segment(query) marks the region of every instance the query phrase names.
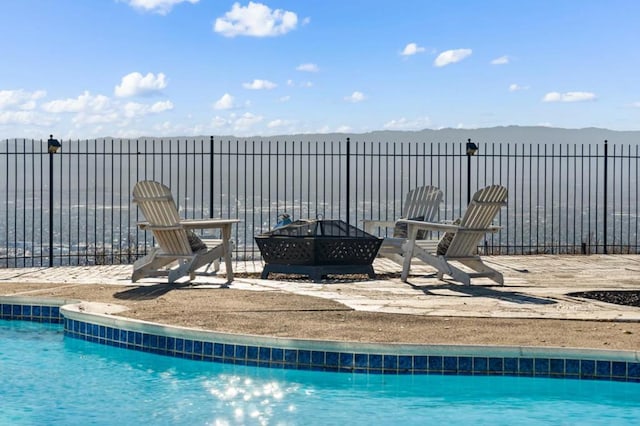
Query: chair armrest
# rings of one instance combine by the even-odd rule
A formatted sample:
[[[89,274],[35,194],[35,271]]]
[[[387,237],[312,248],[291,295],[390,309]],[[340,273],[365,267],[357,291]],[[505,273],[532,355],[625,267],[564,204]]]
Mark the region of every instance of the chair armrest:
[[[184,228],[189,229],[206,229],[221,228],[225,226],[230,226],[241,221],[238,219],[184,219],[179,222]]]
[[[241,221],[239,219],[182,219],[179,224],[186,229],[207,229],[222,228],[226,226],[230,226]],[[137,222],[137,226],[142,230],[154,228],[146,221]]]
[[[399,219],[397,223],[404,223],[408,225],[408,227],[414,228],[418,230],[424,230],[444,232],[456,232],[462,228],[457,225],[442,223],[429,222],[412,220],[408,219]]]
[[[400,219],[397,223],[406,223],[411,228],[419,230],[423,230],[455,233],[459,231],[472,231],[494,233],[500,231],[502,227],[493,225],[486,228],[478,229],[468,228],[460,227],[462,226],[446,223],[437,223],[420,221],[405,219]]]
[[[157,226],[149,224],[151,223],[145,222],[138,222],[137,225],[141,230],[149,230],[154,231],[152,230],[163,231],[171,231],[180,229],[184,228],[180,225],[163,225]]]

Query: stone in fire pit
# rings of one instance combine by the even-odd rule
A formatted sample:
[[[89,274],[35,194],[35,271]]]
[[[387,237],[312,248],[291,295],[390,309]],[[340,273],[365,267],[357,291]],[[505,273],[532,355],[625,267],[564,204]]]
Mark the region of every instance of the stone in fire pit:
[[[261,278],[266,279],[271,272],[308,275],[314,282],[320,282],[323,276],[330,274],[366,274],[371,278],[375,278],[372,264],[382,243],[382,239],[367,233],[341,220],[297,220],[286,226],[258,235],[255,239],[265,263]]]

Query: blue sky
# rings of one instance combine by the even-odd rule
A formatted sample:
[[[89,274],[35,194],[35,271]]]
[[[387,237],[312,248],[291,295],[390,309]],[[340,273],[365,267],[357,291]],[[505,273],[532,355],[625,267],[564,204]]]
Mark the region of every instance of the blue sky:
[[[498,0],[472,1],[400,0],[396,1],[272,0],[241,1],[219,0],[4,0],[0,6],[0,138],[46,138],[51,133],[60,138],[221,135],[247,136],[331,132],[363,133],[378,130],[412,130],[447,128],[476,128],[513,125],[540,125],[569,128],[600,127],[615,130],[640,130],[640,2],[633,0]]]

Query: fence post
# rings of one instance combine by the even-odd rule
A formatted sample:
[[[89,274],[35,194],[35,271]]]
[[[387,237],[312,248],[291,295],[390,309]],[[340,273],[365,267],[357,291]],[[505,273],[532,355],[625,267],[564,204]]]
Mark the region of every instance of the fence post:
[[[209,168],[210,172],[209,183],[209,196],[210,200],[209,211],[209,218],[213,218],[214,214],[213,210],[214,204],[213,200],[214,194],[213,184],[214,162],[213,152],[214,148],[214,137],[210,135],[210,141]]]
[[[53,181],[54,177],[53,168],[53,153],[49,151],[49,267],[53,267],[53,240],[54,236],[53,229],[53,221],[54,223],[53,214]]]
[[[347,137],[346,157],[346,184],[345,188],[346,192],[346,223],[350,225],[350,163],[351,159],[350,152],[350,139],[351,138]]]
[[[608,226],[607,221],[607,215],[608,193],[608,140],[604,140],[604,205],[603,224],[604,228],[603,235],[603,248],[604,254],[608,254],[607,243],[607,230]]]
[[[471,156],[475,155],[478,150],[478,146],[474,143],[470,141],[472,140],[469,138],[466,144],[467,166],[467,206],[471,200]]]
[[[47,145],[49,157],[49,267],[53,267],[54,262],[53,257],[53,242],[54,236],[53,227],[54,217],[53,219],[54,201],[53,189],[54,183],[53,160],[53,156],[61,146],[60,142],[52,137],[54,136],[50,134]]]

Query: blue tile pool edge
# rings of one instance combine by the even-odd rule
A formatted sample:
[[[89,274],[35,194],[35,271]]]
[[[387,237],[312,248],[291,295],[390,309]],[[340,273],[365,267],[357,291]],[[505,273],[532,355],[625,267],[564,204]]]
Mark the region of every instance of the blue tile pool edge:
[[[64,305],[80,302],[77,300],[73,300],[49,298],[37,297],[39,298],[15,296],[0,296],[0,319],[11,320],[22,320],[38,322],[62,324],[65,319],[60,312],[60,307]]]
[[[587,349],[501,346],[388,344],[294,339],[214,332],[159,324],[91,311],[93,305],[74,301],[63,301],[55,299],[0,297],[0,319],[15,319],[63,324],[65,336],[112,346],[187,359],[264,367],[324,371],[379,374],[498,375],[623,381],[640,383],[640,352]]]

